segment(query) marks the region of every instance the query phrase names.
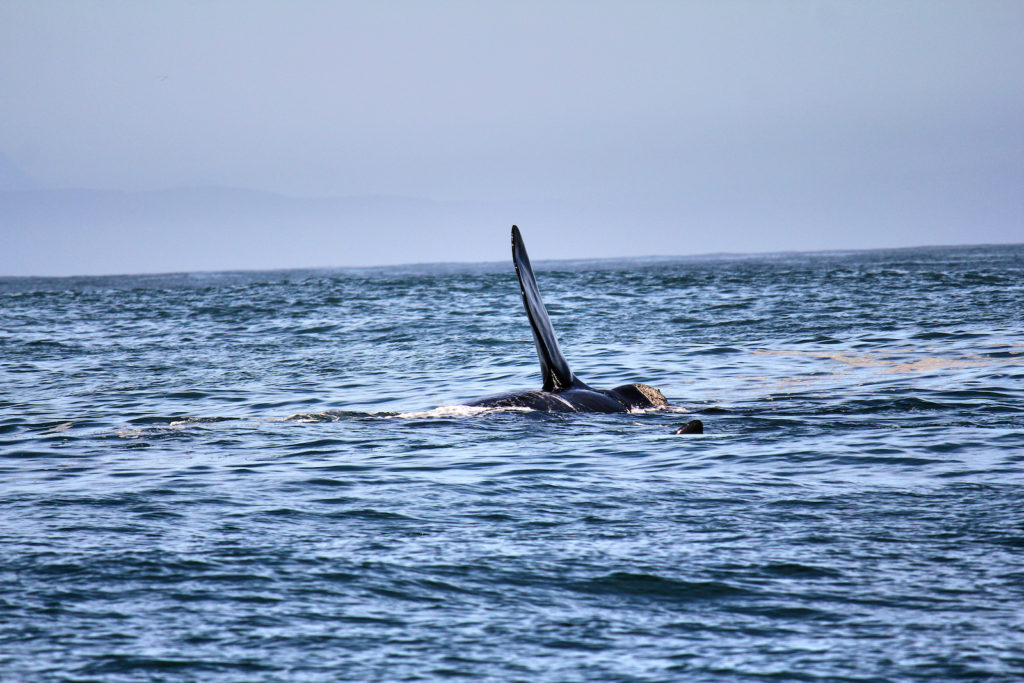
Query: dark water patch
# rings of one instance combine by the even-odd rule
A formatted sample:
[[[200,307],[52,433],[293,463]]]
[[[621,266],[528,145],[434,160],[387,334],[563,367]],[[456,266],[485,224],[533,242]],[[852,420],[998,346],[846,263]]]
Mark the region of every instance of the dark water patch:
[[[972,389],[968,390],[943,390],[930,392],[932,396],[962,401],[967,405],[971,402],[998,402],[1011,401],[1018,397],[1009,392],[987,389]],[[1024,407],[1018,407],[1019,410],[1024,410]]]
[[[323,465],[319,466],[309,465],[304,466],[305,469],[313,469],[317,471],[339,473],[350,473],[371,472],[377,469],[375,466],[369,465],[345,464],[333,464],[331,465]]]
[[[397,521],[418,521],[411,517],[398,513],[367,508],[365,509],[355,509],[329,513],[325,516],[335,519],[353,519],[374,520]]]
[[[689,355],[699,356],[704,355],[716,356],[721,355],[726,355],[744,353],[741,349],[729,346],[716,346],[693,350],[689,351]]]
[[[48,451],[38,451],[13,449],[15,450],[6,450],[0,451],[0,458],[13,459],[11,460],[23,459],[46,458],[52,457],[54,454]]]
[[[179,422],[185,423],[192,418],[182,415],[168,417],[164,416],[144,416],[130,419],[127,423],[135,425],[164,425],[169,426],[174,423]]]
[[[932,413],[946,411],[959,406],[948,403],[941,403],[916,397],[893,397],[891,398],[881,398],[861,399],[842,402],[832,407],[832,411],[839,415],[865,413],[870,414],[889,415],[895,413]]]
[[[19,421],[5,421],[0,424],[0,435],[10,434],[15,433],[24,429],[29,429]]]
[[[346,481],[342,479],[338,479],[323,477],[315,477],[302,481],[303,486],[310,486],[332,488],[345,487],[349,487],[353,485],[352,482]]]
[[[712,405],[714,406],[700,407],[693,411],[704,415],[726,415],[734,413],[734,410],[722,406]]]
[[[330,450],[340,446],[351,445],[347,442],[341,439],[326,438],[299,442],[292,446],[307,451],[315,451],[319,449]]]
[[[675,601],[711,600],[723,598],[729,598],[749,594],[747,590],[723,582],[713,581],[686,581],[666,578],[651,574],[640,574],[625,572],[614,572],[605,576],[574,582],[569,585],[577,591],[604,596],[614,599],[618,597],[633,597]]]
[[[171,392],[165,395],[168,399],[198,399],[205,398],[210,395],[209,393],[196,390],[191,390],[187,391],[183,391]]]
[[[277,671],[279,669],[257,658],[229,661],[198,659],[190,657],[172,658],[149,657],[130,654],[108,654],[100,657],[96,660],[76,671],[76,675],[93,676],[106,676],[124,674],[143,674],[147,676],[166,674],[210,674],[223,673],[231,675],[238,673],[253,673]]]
[[[831,568],[805,565],[797,563],[773,563],[762,566],[760,569],[764,574],[787,578],[794,578],[803,580],[816,579],[826,579],[837,578],[842,576],[841,572]]]

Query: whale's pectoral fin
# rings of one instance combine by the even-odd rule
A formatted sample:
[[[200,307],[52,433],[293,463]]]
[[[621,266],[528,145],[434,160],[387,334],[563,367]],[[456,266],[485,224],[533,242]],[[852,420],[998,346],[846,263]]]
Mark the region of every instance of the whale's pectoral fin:
[[[543,376],[543,390],[551,392],[565,389],[573,385],[574,377],[565,358],[560,351],[556,337],[540,294],[524,243],[518,228],[512,226],[512,250],[513,260],[520,284],[524,305],[531,325]]]

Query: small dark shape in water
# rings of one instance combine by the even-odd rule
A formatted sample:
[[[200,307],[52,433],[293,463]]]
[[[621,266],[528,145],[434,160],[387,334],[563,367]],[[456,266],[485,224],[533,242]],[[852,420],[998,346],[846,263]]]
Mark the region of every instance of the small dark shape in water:
[[[523,301],[532,330],[544,381],[542,390],[526,390],[486,397],[466,404],[471,406],[494,407],[525,407],[548,412],[626,412],[630,410],[667,406],[667,400],[660,391],[647,385],[638,383],[620,386],[610,390],[593,389],[573,375],[560,349],[537,285],[522,237],[517,226],[512,226],[512,250],[513,260],[520,284]]]
[[[686,434],[700,434],[704,433],[703,424],[701,420],[693,420],[681,426],[673,433],[677,435]]]

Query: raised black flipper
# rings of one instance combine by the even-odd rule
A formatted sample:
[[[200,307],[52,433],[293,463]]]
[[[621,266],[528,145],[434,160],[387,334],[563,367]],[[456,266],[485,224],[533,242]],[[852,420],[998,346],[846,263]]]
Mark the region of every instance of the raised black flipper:
[[[518,228],[514,225],[512,229],[512,250],[513,260],[520,284],[523,301],[530,322],[543,376],[543,390],[550,392],[561,391],[574,385],[575,378],[559,348],[559,345],[540,294],[523,240]]]

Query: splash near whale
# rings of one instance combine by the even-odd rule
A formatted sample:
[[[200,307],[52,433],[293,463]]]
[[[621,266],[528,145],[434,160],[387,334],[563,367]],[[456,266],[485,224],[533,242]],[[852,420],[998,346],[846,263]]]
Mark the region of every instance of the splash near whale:
[[[659,390],[645,384],[636,383],[624,385],[608,390],[594,389],[574,375],[561,351],[538,287],[519,228],[514,225],[511,233],[513,261],[520,285],[523,302],[531,327],[538,355],[543,382],[542,389],[510,392],[486,397],[465,404],[471,406],[503,408],[510,407],[523,407],[545,412],[592,412],[611,413],[667,406],[667,400]]]

